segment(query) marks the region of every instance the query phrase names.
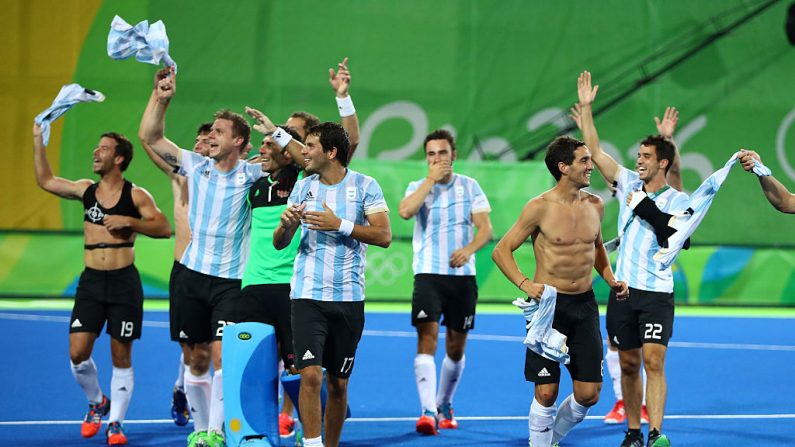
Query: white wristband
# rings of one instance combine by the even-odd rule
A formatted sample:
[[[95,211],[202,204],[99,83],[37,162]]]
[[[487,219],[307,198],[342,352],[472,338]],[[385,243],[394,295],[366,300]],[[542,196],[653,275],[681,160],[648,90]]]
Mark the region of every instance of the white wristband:
[[[336,98],[337,103],[340,116],[344,118],[355,114],[356,112],[352,100],[350,96],[346,96],[345,98]]]
[[[293,137],[287,132],[283,128],[277,127],[275,131],[272,133],[271,138],[283,149],[292,141]]]
[[[354,223],[350,221],[345,219],[341,219],[340,226],[338,232],[346,236],[350,236],[354,228]]]

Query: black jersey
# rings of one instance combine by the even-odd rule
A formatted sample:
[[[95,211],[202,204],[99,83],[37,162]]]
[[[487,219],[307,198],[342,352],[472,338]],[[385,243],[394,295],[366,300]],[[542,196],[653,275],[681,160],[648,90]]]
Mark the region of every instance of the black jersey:
[[[125,179],[119,200],[113,208],[105,208],[96,200],[96,193],[99,183],[95,183],[88,187],[85,192],[82,199],[84,208],[84,221],[99,225],[102,225],[103,218],[107,215],[121,215],[136,218],[140,218],[141,216],[133,201],[132,194],[133,184]]]

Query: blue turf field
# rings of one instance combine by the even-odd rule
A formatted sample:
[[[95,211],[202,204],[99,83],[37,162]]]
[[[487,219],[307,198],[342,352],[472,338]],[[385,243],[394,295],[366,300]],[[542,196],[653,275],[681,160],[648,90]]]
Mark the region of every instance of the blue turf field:
[[[523,321],[520,315],[479,315],[467,349],[467,366],[454,403],[461,428],[433,437],[419,437],[413,430],[419,407],[413,375],[415,337],[406,314],[369,313],[350,386],[350,405],[354,417],[345,424],[342,446],[527,446],[527,415],[533,387],[523,379]],[[669,394],[664,429],[675,446],[795,446],[795,318],[678,317],[667,363]],[[70,374],[67,347],[68,311],[4,311],[0,312],[0,344],[4,358],[0,365],[4,404],[0,409],[0,445],[29,446],[88,446],[105,444],[103,434],[86,441],[79,436],[79,422],[86,408],[85,398]],[[189,429],[175,426],[169,419],[169,403],[179,355],[178,346],[168,340],[166,312],[146,312],[143,338],[134,346],[135,389],[125,424],[131,445],[183,446]],[[622,438],[622,427],[605,426],[600,419],[614,403],[609,381],[604,384],[601,401],[592,409],[589,417],[564,440],[563,446],[618,446]],[[97,341],[94,354],[103,390],[107,390],[111,372],[107,334]],[[560,398],[571,392],[565,373]]]

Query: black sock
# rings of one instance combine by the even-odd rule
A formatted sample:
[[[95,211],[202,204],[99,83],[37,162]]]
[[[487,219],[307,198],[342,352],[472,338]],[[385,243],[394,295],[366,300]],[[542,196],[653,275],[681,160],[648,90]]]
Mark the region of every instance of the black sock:
[[[655,428],[656,429],[652,429],[649,433],[649,438],[653,438],[658,437],[660,436],[660,432]]]
[[[634,438],[638,438],[642,439],[642,434],[641,429],[633,429],[629,428],[627,433]]]

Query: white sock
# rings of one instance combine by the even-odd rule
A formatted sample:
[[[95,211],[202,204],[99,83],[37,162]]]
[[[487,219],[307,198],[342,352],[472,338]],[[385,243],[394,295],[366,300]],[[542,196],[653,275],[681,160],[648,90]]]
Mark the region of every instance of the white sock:
[[[550,407],[544,407],[534,398],[530,408],[528,423],[530,444],[534,447],[550,447],[552,442],[553,430],[553,424],[557,410],[554,405]]]
[[[612,381],[612,385],[616,400],[623,400],[623,397],[621,385],[621,370],[618,351],[613,351],[608,349],[608,351],[605,357],[609,374]]]
[[[179,389],[184,391],[184,377],[186,369],[190,366],[184,363],[184,354],[181,354],[179,360],[178,374],[177,378],[175,382],[175,387]]]
[[[112,403],[108,420],[108,422],[123,422],[129,405],[134,387],[134,375],[133,368],[121,368],[113,367],[111,383],[111,396],[110,398]]]
[[[102,402],[102,392],[98,382],[98,378],[97,369],[92,357],[88,359],[76,365],[70,361],[72,374],[80,387],[82,388],[90,404],[98,404]]]
[[[200,376],[197,376],[191,373],[190,369],[186,369],[185,374],[185,390],[191,409],[191,414],[194,424],[194,431],[206,431],[208,427],[210,410],[211,384],[211,378],[209,370]]]
[[[306,447],[323,447],[322,438],[320,435],[319,437],[313,438],[304,438],[303,441],[303,446]]]
[[[436,373],[434,356],[426,354],[417,354],[414,361],[415,378],[417,386],[420,401],[423,412],[429,411],[435,414],[437,412],[434,395],[436,391]]]
[[[437,407],[443,404],[452,404],[452,400],[463,373],[466,357],[462,356],[461,360],[457,362],[453,361],[450,357],[446,355],[443,361],[440,374],[439,383],[439,388],[436,399]]]
[[[212,431],[223,434],[224,413],[223,400],[223,381],[222,368],[215,371],[212,381],[212,390],[210,406],[210,414],[209,418],[208,431]]]
[[[646,405],[646,396],[647,376],[645,370],[645,368],[641,368],[642,384],[643,394],[642,405]]]
[[[572,393],[562,403],[558,409],[557,415],[554,422],[552,444],[557,443],[569,433],[573,427],[584,420],[588,412],[589,408],[581,405],[577,403]]]

